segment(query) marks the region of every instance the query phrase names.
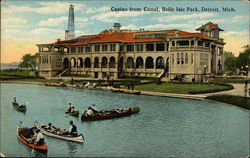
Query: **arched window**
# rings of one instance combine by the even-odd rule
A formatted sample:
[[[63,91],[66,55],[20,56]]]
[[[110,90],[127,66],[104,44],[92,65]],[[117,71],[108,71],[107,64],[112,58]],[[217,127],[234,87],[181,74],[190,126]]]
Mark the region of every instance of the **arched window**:
[[[82,58],[78,58],[77,65],[77,67],[82,68],[83,66],[83,59]]]
[[[164,59],[163,57],[158,57],[156,60],[156,69],[164,69],[165,68],[165,64]]]
[[[143,68],[143,58],[141,57],[137,57],[136,62],[136,68],[140,68],[139,69]]]
[[[74,68],[75,66],[76,68],[76,62],[75,58],[71,58],[70,62],[70,66]]]
[[[147,57],[146,60],[146,69],[153,69],[154,68],[154,64],[153,59],[152,57]]]
[[[185,64],[188,64],[188,53],[185,53]]]
[[[99,59],[100,58],[96,57],[94,59],[94,68],[99,68]]]
[[[85,66],[85,68],[90,68],[91,66],[91,61],[89,57],[88,56],[85,60],[84,64]]]
[[[128,57],[127,60],[127,68],[134,68],[134,59],[132,57]]]
[[[108,58],[104,57],[102,59],[101,67],[103,68],[107,68],[107,59]]]
[[[64,58],[63,63],[64,68],[66,69],[70,67],[69,59],[68,58]]]
[[[110,57],[109,68],[115,68],[115,57],[111,56],[113,57]]]

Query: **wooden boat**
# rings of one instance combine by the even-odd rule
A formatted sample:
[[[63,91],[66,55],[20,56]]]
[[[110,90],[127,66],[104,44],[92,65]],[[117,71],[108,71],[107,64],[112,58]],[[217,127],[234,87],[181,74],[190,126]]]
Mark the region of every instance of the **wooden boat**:
[[[20,141],[31,148],[35,149],[36,150],[43,152],[47,152],[47,149],[48,151],[45,141],[42,145],[38,145],[31,143],[29,143],[29,140],[30,138],[24,136],[24,132],[28,130],[28,128],[21,128],[20,125],[17,125],[17,135]],[[29,130],[31,130],[30,128]]]
[[[66,110],[65,114],[68,114],[75,117],[79,117],[79,110],[72,112],[67,112]]]
[[[67,85],[63,83],[46,83],[43,85],[47,86],[60,87],[66,87]]]
[[[19,104],[15,102],[12,102],[14,109],[16,109],[18,111],[22,112],[26,112],[27,108],[26,109],[26,105],[23,105],[19,106]]]
[[[122,93],[131,94],[139,95],[141,92],[142,91],[134,90],[123,90]]]
[[[40,129],[41,132],[46,135],[57,138],[69,141],[79,142],[82,143],[84,142],[84,138],[82,134],[81,134],[77,136],[73,136],[58,134],[60,132],[56,133],[58,132],[50,132],[48,131],[44,128],[43,127],[41,124],[36,121],[35,121],[34,125],[39,129]]]
[[[136,90],[130,90],[122,89],[114,88],[109,89],[113,92],[118,93],[132,94],[133,94],[137,95],[141,93],[140,91]]]
[[[132,107],[134,108],[130,108],[123,110],[119,110],[119,112],[111,111],[105,111],[98,113],[96,113],[90,116],[85,116],[84,113],[81,117],[81,120],[84,121],[92,121],[99,120],[110,119],[123,117],[132,115],[133,114],[137,113],[141,110],[140,109],[139,107]]]

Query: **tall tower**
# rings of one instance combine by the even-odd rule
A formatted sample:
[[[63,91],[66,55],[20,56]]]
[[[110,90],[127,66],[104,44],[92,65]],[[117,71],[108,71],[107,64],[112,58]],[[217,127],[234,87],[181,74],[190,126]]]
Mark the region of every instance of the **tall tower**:
[[[75,38],[75,33],[74,18],[74,5],[71,4],[69,8],[68,24],[68,27],[66,31],[65,29],[65,40],[69,40]]]

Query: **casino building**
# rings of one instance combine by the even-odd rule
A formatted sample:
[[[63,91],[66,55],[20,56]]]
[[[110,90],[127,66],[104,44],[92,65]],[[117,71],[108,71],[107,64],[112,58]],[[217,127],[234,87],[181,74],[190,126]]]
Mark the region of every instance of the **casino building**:
[[[67,40],[57,40],[56,42],[48,44],[37,44],[39,51],[39,61],[38,65],[39,71],[39,75],[46,78],[69,76],[75,76],[100,79],[110,78],[117,79],[126,76],[145,76],[158,77],[166,80],[175,79],[180,77],[187,81],[199,82],[206,80],[214,74],[222,73],[224,60],[223,55],[223,50],[224,44],[223,39],[219,38],[219,32],[223,30],[216,24],[209,22],[196,29],[198,32],[188,32],[176,29],[170,30],[161,30],[149,31],[142,29],[137,31],[125,30],[121,30],[121,23],[115,23],[112,31],[108,30],[101,31],[99,34],[89,35],[83,35],[75,38],[74,33],[69,29],[65,31]],[[70,32],[70,38],[66,35]]]

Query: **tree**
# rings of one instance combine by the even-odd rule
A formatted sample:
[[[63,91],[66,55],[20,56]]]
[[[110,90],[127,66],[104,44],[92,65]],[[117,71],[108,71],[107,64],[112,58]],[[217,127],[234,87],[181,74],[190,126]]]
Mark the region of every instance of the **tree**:
[[[31,69],[32,71],[36,69],[37,63],[37,58],[39,55],[37,52],[35,55],[27,54],[23,55],[22,60],[22,61],[19,65],[20,68],[24,68]]]
[[[243,68],[244,72],[246,70],[246,66],[247,64],[249,69],[250,65],[250,49],[249,45],[244,45],[246,46],[243,46],[244,51],[241,53],[239,55],[237,59],[237,66],[240,70],[241,69]]]
[[[224,55],[224,62],[225,70],[228,71],[236,71],[237,67],[236,63],[237,59],[237,56],[236,58],[232,52],[225,52]]]

